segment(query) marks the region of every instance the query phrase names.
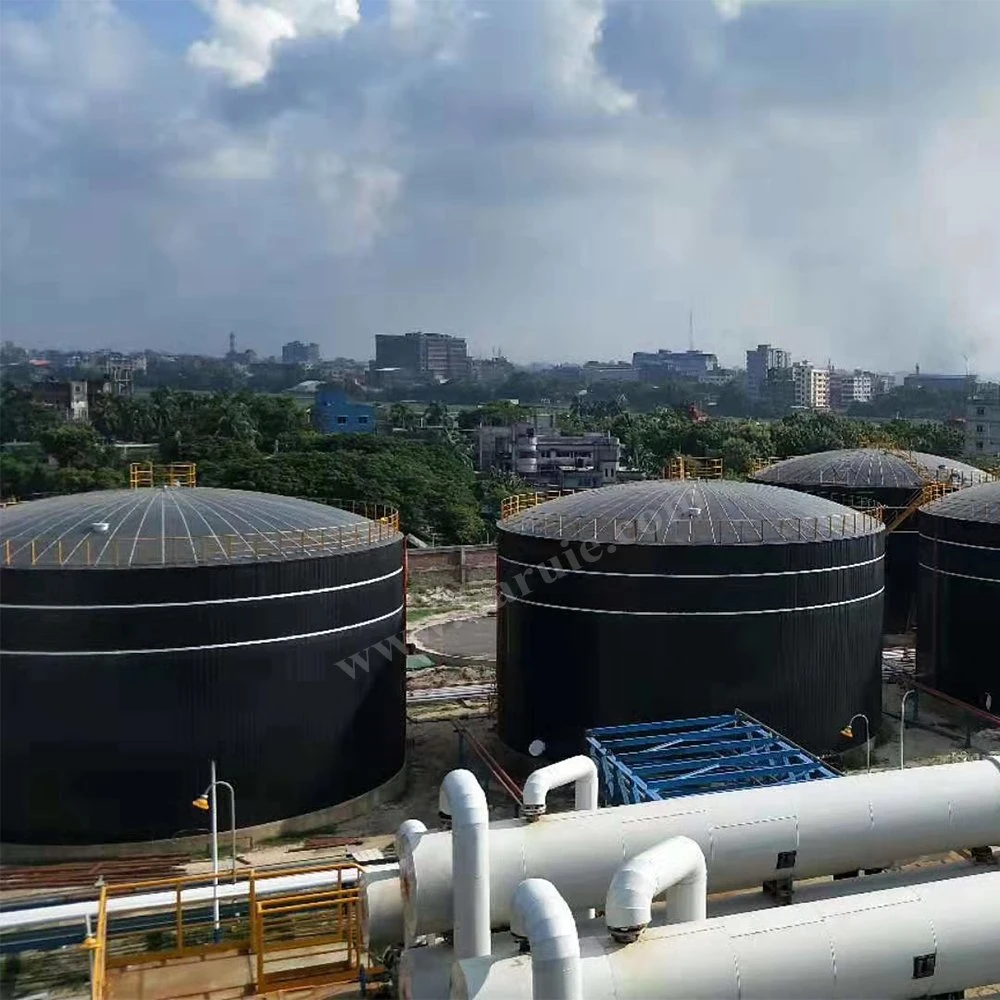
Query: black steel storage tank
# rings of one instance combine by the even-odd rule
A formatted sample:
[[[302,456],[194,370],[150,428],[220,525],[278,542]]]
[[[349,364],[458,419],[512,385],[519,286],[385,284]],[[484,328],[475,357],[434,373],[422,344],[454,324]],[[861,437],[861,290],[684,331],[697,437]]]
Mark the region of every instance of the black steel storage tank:
[[[751,480],[810,493],[850,506],[882,505],[888,525],[919,498],[924,488],[938,482],[949,488],[962,487],[990,480],[982,470],[946,457],[914,452],[899,452],[868,448],[820,452],[779,461],[751,476]],[[915,519],[911,513],[888,532],[886,540],[885,571],[886,584],[883,630],[891,635],[903,633],[914,624],[916,614],[917,534]]]
[[[823,499],[763,485],[724,481],[660,481],[617,485],[558,498],[498,522],[498,697],[500,738],[521,752],[538,739],[550,755],[574,750],[587,727],[710,715],[742,709],[816,753],[845,748],[840,732],[856,713],[865,713],[875,726],[880,716],[880,658],[885,526],[878,520]],[[865,740],[865,723],[855,723],[854,743]]]
[[[952,494],[921,509],[919,516],[919,558],[920,626],[917,632],[917,667],[920,677],[944,692],[976,706],[1000,715],[1000,657],[993,637],[996,620],[1000,612],[1000,482],[992,482]]]
[[[217,760],[219,778],[234,785],[240,829],[319,812],[390,783],[405,765],[404,549],[393,512],[370,505],[371,518],[319,503],[242,491],[193,487],[121,490],[56,497],[12,506],[0,512],[0,658],[2,767],[0,828],[4,844],[94,844],[165,838],[206,824],[190,804],[207,783],[209,760]]]

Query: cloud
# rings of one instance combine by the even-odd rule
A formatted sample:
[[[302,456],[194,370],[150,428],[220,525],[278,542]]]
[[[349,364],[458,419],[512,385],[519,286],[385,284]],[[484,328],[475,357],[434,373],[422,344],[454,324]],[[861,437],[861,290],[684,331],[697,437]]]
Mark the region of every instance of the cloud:
[[[4,15],[0,57],[0,208],[3,212],[3,323],[5,336],[71,343],[158,343],[173,349],[204,349],[235,328],[243,342],[270,351],[292,336],[318,340],[329,354],[369,355],[375,331],[421,328],[463,333],[481,350],[500,343],[515,359],[627,357],[633,349],[686,344],[688,308],[695,310],[697,340],[733,362],[761,339],[816,360],[884,368],[923,367],[1000,369],[999,306],[993,275],[1000,256],[1000,201],[992,175],[1000,132],[1000,70],[991,51],[1000,26],[1000,4],[751,2],[715,4],[548,0],[526,3],[312,0],[221,0],[205,5],[207,29],[180,54],[162,47],[129,17],[129,7],[67,2],[43,19]]]
[[[271,67],[274,49],[282,42],[315,36],[340,36],[357,23],[360,17],[357,0],[271,0],[267,2],[248,2],[244,0],[204,0],[204,9],[212,21],[213,34],[212,38],[194,41],[188,51],[188,57],[193,66],[221,72],[232,84],[240,86],[256,83],[264,79]]]

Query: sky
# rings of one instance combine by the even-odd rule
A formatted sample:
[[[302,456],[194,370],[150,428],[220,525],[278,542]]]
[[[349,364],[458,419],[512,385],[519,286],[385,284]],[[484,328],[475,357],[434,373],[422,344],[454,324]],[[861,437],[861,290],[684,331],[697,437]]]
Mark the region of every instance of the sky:
[[[733,365],[755,344],[768,341],[816,363],[889,370],[1000,371],[1000,3],[926,0],[431,0],[4,0],[0,10],[0,326],[4,338],[39,346],[141,348],[222,354],[233,330],[240,346],[271,354],[289,339],[317,341],[325,356],[371,357],[375,333],[423,329],[463,335],[479,357],[500,350],[515,362],[630,358],[632,350],[686,349],[691,309],[695,343]]]

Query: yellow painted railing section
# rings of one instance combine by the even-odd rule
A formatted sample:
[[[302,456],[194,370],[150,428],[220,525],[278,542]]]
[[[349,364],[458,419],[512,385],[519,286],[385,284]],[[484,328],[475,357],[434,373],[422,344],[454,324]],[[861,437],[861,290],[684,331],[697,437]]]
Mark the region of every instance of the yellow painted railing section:
[[[17,542],[4,538],[2,549],[3,564],[8,566],[30,559],[30,564],[114,567],[134,565],[224,563],[237,559],[311,556],[392,539],[400,532],[399,511],[385,505],[359,501],[334,501],[329,504],[368,517],[367,521],[355,524],[318,528],[257,531],[209,536],[141,536],[137,538],[103,538],[98,535],[73,543],[59,539],[33,539],[29,542]]]
[[[517,515],[546,502],[563,496],[570,495],[581,491],[570,489],[551,489],[545,491],[517,494],[504,498],[501,502],[501,520]]]
[[[661,478],[675,480],[701,479],[710,480],[719,480],[723,478],[723,462],[722,458],[698,456],[674,456],[662,470]]]
[[[239,873],[239,880],[248,884],[248,895],[236,901],[221,899],[219,935],[215,935],[211,902],[202,891],[194,902],[183,897],[190,890],[211,888],[216,877],[210,874],[101,886],[95,932],[82,945],[92,954],[91,1000],[107,1000],[109,970],[188,957],[203,957],[233,951],[253,957],[256,991],[305,987],[358,980],[363,964],[369,973],[378,971],[366,958],[361,926],[360,867],[347,861],[322,867],[283,869],[262,873],[251,870]],[[108,900],[152,893],[174,893],[174,905],[169,931],[111,931],[108,924]],[[335,875],[327,887],[289,894],[272,895],[267,888],[270,880],[309,873]],[[269,959],[280,962],[283,955],[308,948],[313,964],[303,964],[299,956],[295,970],[269,968]],[[224,872],[217,877],[220,887],[229,883]],[[348,885],[343,878],[349,871],[355,876]]]
[[[140,463],[136,462],[130,464],[130,487],[134,489],[139,488],[149,488],[157,486],[166,486],[191,488],[196,486],[196,464],[183,462],[171,463],[163,465],[155,465],[151,462]]]

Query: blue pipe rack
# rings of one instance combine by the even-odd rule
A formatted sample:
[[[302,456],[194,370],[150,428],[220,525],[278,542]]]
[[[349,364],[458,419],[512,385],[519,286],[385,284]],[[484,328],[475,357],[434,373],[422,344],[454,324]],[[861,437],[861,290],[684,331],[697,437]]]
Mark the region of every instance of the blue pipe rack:
[[[602,805],[631,804],[693,794],[839,777],[841,772],[746,713],[737,710],[732,714],[668,721],[593,728],[585,733],[589,753],[598,768]]]

